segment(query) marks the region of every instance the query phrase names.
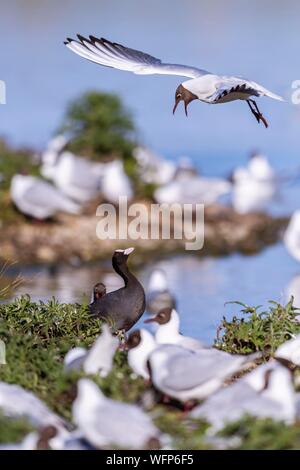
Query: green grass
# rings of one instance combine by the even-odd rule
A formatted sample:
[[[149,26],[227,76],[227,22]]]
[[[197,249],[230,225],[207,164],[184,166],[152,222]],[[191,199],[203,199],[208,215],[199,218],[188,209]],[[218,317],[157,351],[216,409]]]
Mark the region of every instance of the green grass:
[[[236,444],[235,448],[239,450],[293,450],[300,449],[300,426],[298,425],[288,426],[283,423],[273,421],[269,419],[257,420],[251,417],[244,417],[241,421],[228,425],[219,435],[225,438],[237,438],[240,442]]]
[[[20,222],[24,221],[24,217],[14,207],[11,202],[9,193],[10,183],[14,174],[19,173],[26,172],[26,174],[38,175],[39,172],[37,164],[33,163],[31,157],[33,152],[23,149],[12,149],[4,140],[0,140],[0,174],[3,179],[0,184],[0,206],[1,210],[0,215],[0,220],[2,224],[6,224]]]
[[[71,421],[71,406],[75,396],[75,385],[82,372],[63,373],[63,360],[66,353],[70,348],[77,346],[89,347],[95,340],[101,330],[101,321],[90,316],[87,304],[60,304],[54,298],[48,302],[32,302],[29,296],[24,296],[9,303],[0,303],[0,337],[6,344],[6,365],[0,366],[0,380],[20,385],[36,394],[54,411],[58,413],[66,419]],[[242,313],[245,319],[234,319],[230,322],[223,320],[216,345],[227,351],[244,353],[252,351],[265,350],[265,345],[269,345],[268,352],[272,351],[293,333],[299,332],[300,328],[295,322],[296,311],[291,302],[285,306],[272,303],[267,311],[259,313],[259,309],[242,305]],[[262,421],[246,418],[240,422],[231,424],[218,436],[225,440],[235,438],[235,446],[242,449],[255,448],[273,449],[300,448],[300,426],[287,426],[267,420]],[[172,446],[177,449],[205,449],[213,447],[213,442],[207,441],[206,436],[207,424],[190,419],[185,413],[169,405],[157,404],[153,403],[148,409],[157,426],[165,433],[170,435]],[[145,394],[153,393],[151,387],[133,374],[127,363],[126,353],[118,351],[115,357],[113,370],[106,378],[92,377],[107,396],[117,400],[136,403],[145,403]],[[17,442],[31,429],[26,421],[7,418],[0,416],[0,443]]]
[[[217,331],[215,342],[216,347],[228,352],[245,354],[258,351],[262,351],[268,356],[272,356],[280,344],[288,340],[294,335],[300,333],[300,323],[295,317],[300,314],[300,310],[293,305],[293,297],[285,306],[270,300],[268,309],[263,309],[261,306],[251,307],[240,302],[231,302],[243,306],[240,316],[233,316],[231,320],[228,320],[224,317]]]

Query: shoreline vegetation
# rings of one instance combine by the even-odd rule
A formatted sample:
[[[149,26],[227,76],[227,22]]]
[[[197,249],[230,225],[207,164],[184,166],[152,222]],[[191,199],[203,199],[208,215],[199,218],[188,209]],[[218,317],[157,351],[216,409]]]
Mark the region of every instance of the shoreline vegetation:
[[[31,301],[29,296],[24,296],[5,304],[0,304],[0,336],[6,345],[6,365],[0,365],[0,380],[13,384],[17,384],[34,393],[48,405],[50,409],[63,417],[71,427],[71,406],[76,394],[76,383],[79,378],[85,376],[83,372],[65,372],[63,368],[63,358],[69,349],[76,346],[89,347],[100,333],[101,321],[90,316],[87,305],[71,304],[60,304],[53,299],[47,303]],[[209,436],[207,423],[189,418],[186,413],[171,402],[167,405],[161,402],[156,391],[142,379],[135,376],[128,365],[125,351],[118,351],[115,356],[113,369],[107,377],[90,376],[108,397],[125,402],[138,403],[146,412],[150,414],[161,431],[170,435],[171,440],[170,447],[176,449],[207,449],[212,448],[255,449],[294,449],[300,446],[300,424],[291,425],[275,422],[269,419],[259,420],[247,416],[237,423],[230,424],[216,436]],[[278,346],[294,335],[300,333],[299,310],[294,307],[292,299],[286,306],[273,302],[265,310],[241,304],[241,315],[222,322],[216,336],[215,347],[234,353],[242,354],[260,350],[263,354],[260,361],[267,361],[272,358]],[[0,444],[18,442],[32,429],[32,425],[24,418],[18,419],[0,416]],[[282,334],[282,324],[286,326]],[[232,380],[239,380],[238,376]]]

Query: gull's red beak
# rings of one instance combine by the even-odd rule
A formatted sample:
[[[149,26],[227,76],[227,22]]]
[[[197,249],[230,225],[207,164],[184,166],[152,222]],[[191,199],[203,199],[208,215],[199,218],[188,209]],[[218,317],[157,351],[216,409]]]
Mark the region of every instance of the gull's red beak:
[[[180,97],[176,97],[175,100],[175,104],[173,110],[173,114],[174,116],[177,107],[182,98]]]

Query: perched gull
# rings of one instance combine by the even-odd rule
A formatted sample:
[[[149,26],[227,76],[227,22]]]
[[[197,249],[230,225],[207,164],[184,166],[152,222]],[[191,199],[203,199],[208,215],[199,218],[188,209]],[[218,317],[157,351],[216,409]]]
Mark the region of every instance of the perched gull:
[[[206,103],[213,104],[224,103],[236,100],[245,100],[258,123],[262,121],[265,126],[268,127],[268,123],[258,108],[256,103],[251,97],[267,96],[276,100],[282,101],[283,98],[273,93],[255,82],[238,77],[217,75],[195,67],[173,64],[167,64],[163,63],[158,59],[148,54],[109,41],[103,38],[99,39],[93,36],[88,39],[78,34],[78,40],[69,38],[65,41],[65,45],[71,50],[82,57],[98,64],[126,71],[130,71],[137,74],[162,74],[184,76],[191,79],[180,84],[176,90],[175,97],[174,113],[180,101],[184,101],[186,116],[187,114],[187,107],[190,102],[196,99]]]
[[[271,364],[267,363],[259,367],[234,383],[218,391],[212,395],[202,404],[193,409],[190,415],[194,418],[201,418],[208,421],[212,426],[215,432],[220,430],[228,423],[240,420],[245,415],[250,415],[260,418],[271,418],[277,421],[284,421],[290,424],[295,421],[296,409],[296,403],[291,374],[286,368],[275,362]]]
[[[75,348],[69,351],[65,358],[64,362],[66,371],[82,368],[86,374],[95,374],[99,373],[101,377],[107,377],[113,366],[113,358],[119,343],[118,339],[110,333],[108,325],[104,324],[102,327],[102,332],[98,339],[94,343],[88,352],[83,348]]]
[[[0,339],[0,365],[5,365],[6,363],[6,346],[3,340]]]
[[[154,338],[151,333],[144,329],[132,331],[128,337],[126,344],[128,348],[128,363],[129,365],[136,375],[140,376],[147,380],[151,379],[150,378],[148,363],[148,359],[150,355],[154,350],[158,346]]]
[[[176,308],[176,302],[175,298],[169,290],[166,276],[163,270],[159,269],[155,269],[151,274],[149,281],[146,299],[147,309],[149,313],[156,314],[164,308]]]
[[[275,358],[279,360],[283,360],[290,364],[295,366],[300,367],[300,334],[297,335],[297,336],[285,342],[281,345],[278,348],[275,353]]]
[[[100,193],[101,181],[104,169],[104,164],[91,162],[84,158],[75,155],[69,151],[65,151],[60,154],[52,153],[51,154],[47,153],[43,156],[43,163],[41,169],[41,173],[44,177],[49,179],[54,182],[57,187],[65,194],[69,197],[81,203],[87,202]]]
[[[168,184],[155,189],[154,196],[157,202],[161,204],[164,203],[170,204],[174,203],[187,204],[193,204],[200,203],[209,205],[215,203],[220,197],[229,193],[232,186],[230,182],[224,179],[203,177],[198,175],[192,175],[188,177],[181,177],[172,181]]]
[[[132,332],[129,336],[127,341],[127,345],[129,349],[128,356],[129,365],[136,374],[148,379],[150,374],[152,382],[155,387],[166,395],[174,398],[182,402],[186,402],[194,399],[204,399],[219,388],[227,378],[229,378],[237,372],[242,370],[252,362],[258,356],[254,355],[247,356],[231,355],[213,348],[192,351],[181,346],[172,344],[157,344],[152,335],[147,331],[143,329]]]
[[[174,308],[165,308],[160,311],[155,317],[145,320],[144,323],[156,322],[158,325],[155,335],[155,339],[158,344],[176,344],[185,348],[196,351],[205,347],[200,341],[195,339],[191,337],[184,336],[179,332],[180,325],[180,321],[179,316],[177,312]]]
[[[275,174],[267,158],[263,155],[254,153],[250,158],[248,165],[248,170],[251,176],[255,179],[259,181],[266,182],[274,182],[275,178]]]
[[[223,385],[224,381],[243,369],[255,359],[255,355],[246,356],[234,355],[212,348],[193,351],[183,348],[177,345],[162,345],[154,350],[150,355],[149,360],[151,375],[151,379],[155,387],[166,395],[174,398],[182,402],[186,402],[190,400],[203,400]]]
[[[153,424],[151,418],[136,405],[119,402],[113,400],[106,397],[94,382],[88,379],[80,379],[78,383],[78,394],[73,406],[73,420],[89,443],[98,448],[105,448],[141,449],[152,447],[155,442],[158,447],[159,442],[160,432]]]
[[[17,174],[12,177],[10,192],[12,200],[18,209],[23,213],[36,219],[42,220],[53,217],[58,212],[66,212],[72,214],[78,214],[80,211],[80,207],[63,194],[56,188],[49,183],[39,178],[26,175]]]
[[[27,418],[32,425],[38,428],[40,428],[51,425],[64,434],[65,428],[63,420],[49,409],[44,403],[31,392],[28,391],[17,385],[0,382],[0,411],[6,416],[18,418],[19,417]]]
[[[148,149],[143,147],[136,147],[133,154],[139,165],[139,171],[141,179],[146,183],[152,183],[157,185],[161,185],[169,183],[175,176],[176,168],[175,164],[173,162],[166,160],[159,156],[158,156]]]
[[[273,181],[268,181],[260,180],[254,177],[247,168],[241,168],[236,169],[233,174],[233,179],[232,204],[235,211],[241,214],[257,211],[265,209],[274,196],[276,189]]]
[[[293,214],[284,235],[284,243],[290,255],[298,261],[300,261],[300,210],[296,210]]]
[[[101,187],[102,194],[106,200],[114,204],[119,204],[119,197],[122,196],[127,197],[128,200],[132,199],[133,195],[133,191],[131,183],[129,177],[125,174],[123,163],[119,160],[115,160],[105,164],[104,169]]]

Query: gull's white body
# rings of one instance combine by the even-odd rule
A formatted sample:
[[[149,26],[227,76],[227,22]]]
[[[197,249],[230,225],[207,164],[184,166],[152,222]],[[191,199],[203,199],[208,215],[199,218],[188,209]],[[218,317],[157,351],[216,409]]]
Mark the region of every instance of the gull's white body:
[[[101,190],[102,194],[106,200],[112,203],[117,204],[119,203],[119,196],[127,197],[128,200],[132,199],[133,195],[133,191],[129,177],[126,174],[124,170],[123,163],[119,160],[115,160],[111,162],[104,165],[103,177],[102,179]]]
[[[300,261],[300,209],[294,212],[291,218],[288,226],[285,232],[284,237],[284,243],[289,253],[293,257],[298,261]]]
[[[128,351],[128,363],[129,365],[136,375],[140,376],[147,380],[150,378],[149,374],[149,370],[147,364],[148,359],[150,355],[154,350],[158,346],[154,338],[148,331],[144,329],[140,329],[141,341],[139,345],[133,348]]]
[[[205,75],[183,82],[182,85],[188,90],[197,96],[199,100],[211,104],[219,104],[237,100],[246,100],[253,96],[266,96],[278,100],[282,100],[282,98],[266,89],[255,82],[232,76],[222,76],[211,74],[205,74]]]
[[[148,149],[143,147],[137,147],[134,151],[134,156],[138,162],[140,170],[140,176],[142,180],[146,183],[153,183],[159,185],[167,184],[173,179],[176,171],[176,167],[174,163],[163,158],[157,155]]]
[[[200,203],[209,205],[214,203],[222,196],[229,193],[231,190],[231,184],[230,182],[220,178],[211,178],[196,175],[188,177],[180,178],[169,183],[155,190],[154,195],[155,199],[160,203],[165,203],[170,204],[174,203],[187,204],[195,204]]]
[[[243,214],[255,211],[263,210],[273,198],[276,190],[274,182],[269,180],[258,179],[252,175],[248,168],[239,168],[235,170],[233,177],[234,182],[232,194],[232,203],[235,210],[239,213]]]
[[[192,418],[201,418],[208,421],[212,425],[215,432],[221,429],[228,423],[240,420],[245,415],[251,415],[262,419],[267,418],[288,423],[293,423],[296,417],[296,395],[294,391],[291,374],[286,368],[275,362],[260,366],[236,382],[218,391],[207,399],[204,403],[196,407],[191,413]],[[267,380],[267,374],[270,374]]]
[[[159,438],[160,434],[159,430],[155,427],[150,417],[140,409],[137,405],[118,402],[111,399],[107,398],[93,381],[86,379],[81,379],[78,383],[78,394],[76,399],[73,404],[73,419],[79,430],[83,434],[87,441],[97,448],[101,448],[114,445],[118,448],[129,449],[141,449],[146,448],[149,441],[153,438]]]
[[[189,350],[177,345],[162,345],[154,350],[150,355],[149,360],[152,382],[157,389],[169,396],[183,402],[194,399],[200,400],[204,399],[221,387],[226,379],[230,378],[235,373],[243,369],[245,365],[253,360],[253,356],[245,356],[233,355],[214,349],[203,349],[196,351]]]
[[[80,207],[48,182],[36,177],[25,175],[14,175],[12,179],[10,191],[12,200],[18,209],[25,214],[40,220],[46,219],[53,216],[60,211],[72,214],[78,214],[80,211]]]
[[[262,155],[258,154],[250,158],[248,165],[248,170],[251,176],[258,181],[269,183],[274,183],[275,178],[275,174],[267,158]]]
[[[28,419],[33,426],[40,428],[51,425],[55,427],[63,433],[64,433],[64,422],[59,416],[54,413],[38,398],[32,393],[17,385],[0,382],[0,410],[3,415],[16,418],[24,417]]]
[[[211,104],[224,103],[236,100],[247,100],[252,96],[256,97],[265,96],[278,100],[283,99],[255,82],[241,78],[232,76],[226,76],[213,74],[202,69],[176,64],[164,64],[161,60],[143,52],[128,48],[116,43],[113,43],[105,39],[98,39],[92,36],[88,39],[78,35],[79,40],[75,40],[68,38],[65,44],[68,48],[77,54],[95,63],[125,71],[130,71],[136,74],[160,74],[175,75],[189,77],[190,79],[182,83],[183,87],[192,93],[201,101]]]
[[[300,366],[300,335],[297,335],[296,337],[284,343],[276,350],[275,357],[280,359],[284,359],[288,361],[298,367]]]
[[[194,338],[181,335],[179,330],[180,326],[180,320],[177,312],[174,308],[171,313],[170,319],[167,323],[163,324],[158,324],[157,329],[155,335],[155,339],[158,344],[173,344],[181,346],[184,348],[196,351],[200,349],[203,349],[204,345],[198,340]]]
[[[108,326],[105,323],[102,327],[102,332],[88,351],[83,348],[74,348],[68,352],[64,360],[65,370],[82,369],[87,374],[98,374],[102,377],[107,376],[113,367],[113,358],[119,343],[118,339],[114,336],[111,333]]]
[[[100,191],[102,173],[105,165],[99,163],[94,163],[90,162],[86,159],[76,156],[70,152],[66,151],[59,154],[53,152],[49,153],[48,150],[43,157],[43,164],[41,170],[43,176],[53,181],[60,190],[69,197],[81,203],[87,202],[96,196]]]

